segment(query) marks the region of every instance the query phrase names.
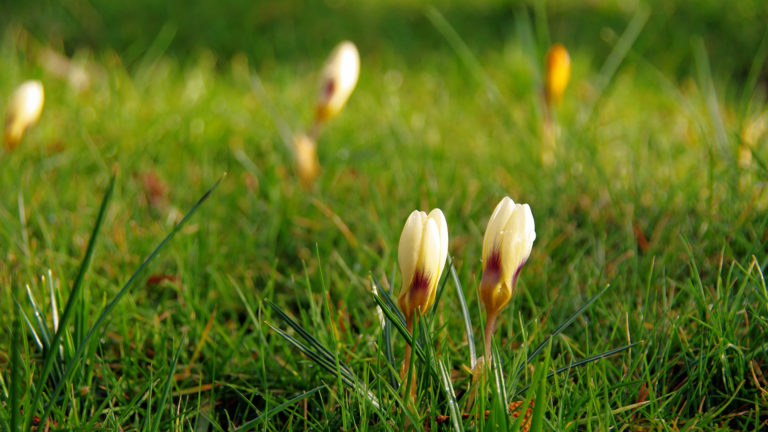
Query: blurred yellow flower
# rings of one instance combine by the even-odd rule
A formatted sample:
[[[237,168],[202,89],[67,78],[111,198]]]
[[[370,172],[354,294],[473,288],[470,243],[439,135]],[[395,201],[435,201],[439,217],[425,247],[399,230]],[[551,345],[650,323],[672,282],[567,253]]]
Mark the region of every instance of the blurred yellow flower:
[[[17,88],[12,97],[6,113],[4,136],[5,145],[7,149],[11,150],[21,141],[26,130],[37,122],[41,114],[44,101],[44,91],[41,81],[31,80],[23,83]]]
[[[316,108],[316,123],[325,123],[338,114],[344,106],[354,89],[358,79],[360,67],[360,57],[355,44],[349,41],[343,41],[332,52],[323,69],[321,81],[321,86]]]
[[[549,50],[546,57],[545,94],[547,105],[559,104],[566,89],[570,76],[571,66],[570,57],[565,47],[559,43],[555,43]]]
[[[299,133],[294,136],[293,141],[296,169],[298,176],[303,187],[307,188],[311,187],[315,179],[319,173],[320,167],[317,155],[317,147],[315,141],[305,134]]]
[[[421,314],[425,313],[433,303],[435,299],[437,285],[442,273],[447,256],[448,240],[448,232],[445,217],[440,209],[434,209],[428,214],[422,211],[415,210],[411,213],[406,222],[400,238],[398,258],[403,281],[398,303],[406,318],[409,330],[411,330],[414,312],[419,309]]]

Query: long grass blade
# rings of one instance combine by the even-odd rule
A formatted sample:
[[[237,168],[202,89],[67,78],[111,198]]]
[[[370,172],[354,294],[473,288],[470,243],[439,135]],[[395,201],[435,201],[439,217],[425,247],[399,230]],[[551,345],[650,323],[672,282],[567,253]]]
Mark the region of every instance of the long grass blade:
[[[637,39],[650,16],[650,9],[644,6],[640,6],[604,63],[599,73],[594,85],[596,97],[586,110],[582,125],[588,125],[594,113],[595,109],[606,89],[615,75],[619,67],[627,55]]]
[[[280,317],[284,321],[290,326],[318,352],[331,364],[336,364],[336,357],[319,341],[310,334],[297,322],[289,316],[280,308],[270,301],[266,300],[265,303],[269,305]],[[339,361],[340,368],[347,374],[351,374],[351,372],[345,364]]]
[[[40,331],[40,338],[39,342],[42,342],[46,350],[50,345],[50,339],[44,319],[44,315],[41,311],[32,293],[29,284],[26,285],[26,290],[28,298],[33,309],[35,320]],[[37,335],[33,330],[33,334],[37,340]],[[26,313],[24,317],[26,320]],[[43,352],[42,348],[40,352]]]
[[[463,431],[463,425],[460,411],[451,379],[446,367],[442,361],[443,360],[438,360],[438,366],[440,378],[446,398],[448,399],[448,411],[454,431],[458,432]]]
[[[181,340],[174,356],[170,371],[168,372],[168,376],[164,385],[164,390],[160,400],[158,401],[157,412],[154,419],[154,422],[149,430],[154,432],[159,430],[160,425],[160,421],[162,417],[162,411],[163,411],[171,391],[173,380],[183,344]]]
[[[639,344],[639,342],[630,344],[617,348],[613,349],[579,360],[568,365],[560,368],[548,374],[547,379],[551,378],[559,374],[584,365],[619,353],[627,350]],[[526,391],[530,386],[530,384],[517,391],[513,397],[516,397]]]
[[[395,362],[392,344],[392,321],[381,312],[383,317],[382,336],[382,342],[384,346],[384,352],[385,358],[389,364],[389,368],[387,372],[390,385],[396,389],[400,387],[393,371],[396,370]],[[376,294],[381,287],[378,287],[374,281],[373,287]],[[381,308],[377,306],[378,310],[381,311]]]
[[[469,356],[471,368],[474,369],[477,363],[477,359],[473,329],[470,315],[465,297],[463,293],[463,289],[451,257],[448,256],[451,275],[453,279],[462,313],[462,317],[464,322],[469,352]]]
[[[315,338],[302,328],[300,324],[291,318],[277,306],[273,302],[265,301],[277,314],[309,343],[311,347],[307,346],[278,328],[267,323],[268,326],[323,368],[339,378],[346,384],[366,398],[377,411],[380,410],[380,404],[378,400],[346,365],[342,362],[328,349],[324,346]]]
[[[99,210],[86,250],[85,254],[73,283],[73,287],[59,322],[59,328],[54,334],[50,347],[58,346],[72,316],[75,304],[80,297],[83,281],[90,264],[95,248],[95,243],[102,225],[107,206],[111,198],[115,182],[115,175],[113,172],[101,202]],[[25,421],[25,430],[30,430],[33,416],[36,410],[46,382],[51,372],[55,355],[55,350],[51,349],[46,352],[33,397]],[[41,424],[48,416],[44,414],[41,418]]]
[[[187,222],[196,211],[210,196],[224,178],[223,175],[192,207],[172,230],[145,259],[117,294],[105,307],[78,346],[73,356],[68,362],[62,378],[57,384],[43,413],[40,417],[42,423],[46,420],[58,395],[75,370],[85,348],[90,340],[122,298],[129,290],[139,276],[156,257],[164,247]],[[59,335],[66,327],[66,320],[67,308],[62,316],[59,331],[55,334]],[[41,381],[36,391],[36,395],[42,392],[44,381]],[[100,225],[105,205],[104,204],[96,224]],[[74,288],[67,305],[76,298]],[[110,194],[114,184],[114,175],[108,190]],[[27,429],[29,429],[31,415],[29,416]],[[54,346],[57,341],[54,337]],[[81,282],[83,277],[78,277]]]
[[[607,285],[592,297],[563,322],[548,336],[540,343],[528,357],[525,364],[522,365],[517,372],[518,375],[525,366],[530,363],[540,352],[540,351],[546,347],[552,337],[556,337],[558,335],[566,328],[580,315],[587,309],[604,293],[609,289],[610,285]]]
[[[44,347],[43,343],[37,333],[34,326],[29,319],[26,314],[23,310],[21,305],[15,297],[12,297],[15,304],[16,304],[18,311],[22,316],[35,341],[36,345],[37,345],[41,352],[44,352]]]
[[[388,309],[392,311],[397,319],[395,320],[401,323],[404,328],[406,325],[405,318],[397,305],[394,301],[391,293],[387,290],[383,289],[381,285],[376,278],[372,276],[375,284],[377,285],[377,297],[381,298],[386,304]]]

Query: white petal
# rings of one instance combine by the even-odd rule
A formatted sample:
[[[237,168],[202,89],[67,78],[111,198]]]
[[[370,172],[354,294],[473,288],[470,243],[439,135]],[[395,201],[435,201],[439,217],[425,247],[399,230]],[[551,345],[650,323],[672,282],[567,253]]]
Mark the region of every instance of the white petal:
[[[358,79],[360,67],[360,60],[358,51],[354,43],[345,40],[335,47],[328,59],[322,73],[320,97],[318,103],[323,106],[333,115],[342,109],[355,87]],[[329,83],[331,83],[331,91],[327,92]]]
[[[421,246],[422,233],[426,214],[415,209],[409,216],[404,226],[400,239],[398,253],[398,259],[403,279],[403,288],[405,289],[410,283],[413,277],[418,262]]]
[[[515,276],[522,264],[527,260],[530,255],[533,242],[535,238],[535,232],[533,224],[533,218],[529,207],[526,203],[525,205],[516,205],[514,210],[504,230],[502,245],[502,277],[506,284],[511,287]]]
[[[426,303],[423,308],[422,313],[425,313],[434,301],[440,268],[441,247],[440,242],[440,230],[433,219],[427,219],[422,240],[422,244],[420,261],[421,271],[429,277],[429,291]]]
[[[439,280],[445,265],[447,257],[449,240],[447,224],[443,213],[439,208],[435,208],[429,213],[428,218],[434,221],[439,231],[440,245],[439,268],[437,275],[437,279]]]
[[[515,206],[514,201],[507,196],[502,199],[497,205],[490,218],[486,229],[483,242],[482,258],[483,264],[490,255],[494,247],[500,247],[501,237],[501,232],[506,224]]]

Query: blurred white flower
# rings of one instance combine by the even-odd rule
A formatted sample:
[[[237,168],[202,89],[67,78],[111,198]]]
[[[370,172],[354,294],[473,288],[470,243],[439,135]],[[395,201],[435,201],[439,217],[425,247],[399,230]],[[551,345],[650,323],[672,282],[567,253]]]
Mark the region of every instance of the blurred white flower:
[[[360,57],[355,44],[349,41],[343,41],[332,52],[323,69],[321,81],[321,86],[316,109],[316,122],[324,123],[337,115],[344,106],[354,89],[358,79],[360,67]]]
[[[6,148],[13,149],[23,138],[25,131],[37,122],[41,114],[44,101],[44,92],[42,82],[35,80],[31,80],[23,83],[17,88],[12,97],[6,113],[4,136]]]

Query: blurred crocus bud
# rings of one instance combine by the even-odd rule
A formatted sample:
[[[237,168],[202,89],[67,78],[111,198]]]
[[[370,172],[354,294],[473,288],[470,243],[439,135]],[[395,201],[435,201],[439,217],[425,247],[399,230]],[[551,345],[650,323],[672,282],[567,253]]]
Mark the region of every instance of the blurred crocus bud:
[[[414,313],[418,308],[421,314],[425,313],[433,303],[435,299],[437,285],[442,273],[447,256],[448,240],[448,232],[445,217],[440,209],[434,209],[428,214],[422,211],[415,210],[411,213],[406,222],[400,238],[398,257],[403,280],[402,288],[399,296],[398,303],[405,316],[410,330]]]
[[[325,123],[339,113],[344,106],[354,89],[358,79],[360,67],[360,59],[356,46],[351,41],[345,41],[338,44],[331,54],[325,65],[322,73],[321,86],[316,109],[316,123]]]
[[[26,130],[37,122],[41,114],[44,101],[44,95],[43,86],[40,81],[32,80],[21,84],[14,93],[7,109],[5,123],[4,138],[5,144],[7,149],[11,150],[21,141]]]
[[[546,56],[545,96],[548,105],[558,104],[562,98],[569,80],[571,67],[570,57],[565,47],[559,43],[555,43],[549,50]]]
[[[320,168],[317,155],[317,147],[315,141],[305,134],[299,133],[294,136],[293,143],[295,156],[296,170],[301,183],[306,188],[310,188],[319,172]]]
[[[494,318],[503,307],[509,302],[519,273],[529,256],[536,236],[533,216],[528,204],[516,204],[508,197],[504,197],[496,207],[488,223],[483,242],[482,258],[483,264],[483,274],[479,289],[479,295],[486,308],[487,315]]]

